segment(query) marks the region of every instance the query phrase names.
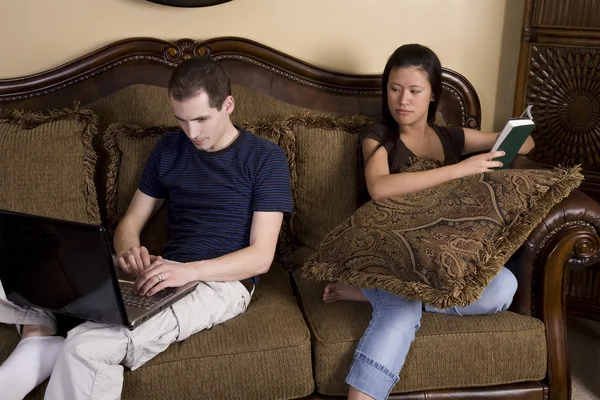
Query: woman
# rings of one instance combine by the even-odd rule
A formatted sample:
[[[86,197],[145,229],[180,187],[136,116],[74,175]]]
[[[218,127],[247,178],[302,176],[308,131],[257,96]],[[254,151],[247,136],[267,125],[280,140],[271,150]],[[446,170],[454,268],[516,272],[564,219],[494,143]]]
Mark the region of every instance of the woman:
[[[366,184],[370,196],[374,201],[415,192],[458,178],[489,171],[503,165],[493,158],[502,156],[503,152],[489,152],[496,140],[498,133],[484,133],[471,129],[456,127],[437,127],[433,125],[442,87],[440,61],[429,48],[417,44],[400,46],[392,55],[384,70],[382,81],[382,123],[374,126],[364,135],[361,142]],[[426,311],[460,316],[490,314],[505,310],[509,307],[517,288],[516,277],[504,267],[484,291],[479,299],[467,307],[439,310],[415,300],[408,300],[377,289],[355,288],[339,282],[327,285],[322,298],[326,303],[341,300],[369,301],[373,308],[372,319],[357,347],[346,381],[350,386],[348,399],[385,399],[397,382],[410,346],[420,325],[422,309]],[[408,165],[410,157],[425,156],[444,162],[445,166],[421,172],[399,172],[402,166]],[[529,137],[518,153],[526,154],[534,147],[533,139]],[[462,160],[461,155],[485,152]]]

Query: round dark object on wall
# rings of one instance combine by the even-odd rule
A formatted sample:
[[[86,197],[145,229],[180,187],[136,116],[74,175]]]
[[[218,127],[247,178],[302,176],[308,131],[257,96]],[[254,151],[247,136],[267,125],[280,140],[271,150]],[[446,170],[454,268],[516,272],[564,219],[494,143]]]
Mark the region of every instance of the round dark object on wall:
[[[164,5],[178,7],[201,7],[217,5],[231,1],[232,0],[146,0],[151,2]]]

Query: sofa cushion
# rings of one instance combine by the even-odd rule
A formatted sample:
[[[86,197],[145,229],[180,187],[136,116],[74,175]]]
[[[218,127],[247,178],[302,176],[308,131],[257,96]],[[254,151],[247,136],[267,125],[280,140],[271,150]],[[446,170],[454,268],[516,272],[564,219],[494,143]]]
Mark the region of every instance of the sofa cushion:
[[[438,308],[457,306],[464,307],[478,299],[485,288],[551,209],[580,184],[583,178],[578,168],[557,168],[553,170],[505,170],[479,174],[449,181],[428,189],[379,201],[370,201],[326,236],[318,252],[306,262],[303,268],[307,277],[319,280],[342,281],[354,286],[382,289],[406,298],[420,300]],[[407,171],[435,168],[442,165],[437,160],[417,160]]]
[[[359,193],[358,136],[372,121],[368,118],[359,116],[349,117],[338,117],[322,115],[289,116],[284,122],[293,130],[296,140],[295,168],[297,176],[295,188],[295,212],[292,223],[293,231],[300,244],[317,250],[322,239],[329,231],[349,217],[359,207]]]
[[[245,313],[222,324],[194,335],[182,342],[173,344],[165,351],[135,371],[126,370],[123,391],[123,399],[133,399],[160,400],[173,397],[173,393],[177,390],[177,398],[216,399],[286,399],[307,397],[314,389],[309,331],[293,295],[287,272],[274,264],[269,272],[263,276]],[[0,324],[0,364],[8,356],[16,344],[18,337],[14,327]],[[30,395],[27,399],[42,399],[45,384]]]
[[[251,399],[280,399],[299,398],[309,395],[314,389],[309,331],[292,293],[287,272],[273,264],[269,273],[261,279],[252,301],[244,314],[174,345],[136,371],[127,373],[123,394],[124,398],[164,399],[170,396],[170,389],[177,387],[180,398],[216,399],[246,398]],[[164,381],[173,382],[171,387]]]
[[[48,113],[31,113],[12,110],[6,111],[0,117],[0,176],[0,209],[36,214],[44,216],[96,224],[100,223],[99,209],[94,182],[94,174],[96,155],[92,147],[92,139],[97,131],[97,118],[90,110],[74,109],[65,109]]]
[[[546,341],[544,324],[537,319],[506,311],[494,315],[466,317],[459,317],[428,313],[423,314],[421,326],[412,345],[398,383],[391,392],[395,393],[452,388],[496,385],[527,381],[535,381],[543,379],[546,373]],[[342,301],[323,305],[322,298],[324,284],[306,280],[301,276],[300,269],[296,269],[293,274],[301,304],[311,332],[313,350],[315,379],[317,391],[324,395],[346,395],[348,387],[344,382],[356,347],[369,323],[372,309],[369,303]]]

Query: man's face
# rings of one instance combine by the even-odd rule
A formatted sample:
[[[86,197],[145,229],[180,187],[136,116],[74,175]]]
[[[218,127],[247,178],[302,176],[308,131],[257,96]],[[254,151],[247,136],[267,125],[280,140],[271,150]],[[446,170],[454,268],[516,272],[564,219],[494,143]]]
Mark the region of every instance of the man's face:
[[[200,91],[192,98],[180,102],[170,97],[173,112],[181,127],[197,149],[210,152],[220,150],[224,148],[229,144],[230,138],[224,136],[230,125],[229,121],[229,116],[233,110],[234,106],[233,98],[228,95],[219,111],[209,105],[209,97],[205,91]]]

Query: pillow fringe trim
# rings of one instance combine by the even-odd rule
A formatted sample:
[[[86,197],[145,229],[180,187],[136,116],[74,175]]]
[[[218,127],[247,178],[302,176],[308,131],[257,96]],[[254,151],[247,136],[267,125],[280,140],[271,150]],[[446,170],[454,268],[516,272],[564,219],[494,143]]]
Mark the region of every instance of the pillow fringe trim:
[[[479,267],[477,273],[463,278],[464,283],[453,290],[447,289],[438,289],[419,282],[400,282],[393,276],[377,275],[360,271],[343,269],[339,263],[329,263],[316,260],[318,252],[310,258],[302,267],[302,278],[318,281],[340,281],[353,286],[364,288],[378,288],[408,299],[424,301],[434,307],[442,309],[450,307],[464,307],[471,304],[479,298],[485,288],[498,273],[506,261],[523,243],[531,233],[542,221],[553,207],[564,199],[576,188],[580,185],[583,179],[580,166],[571,167],[555,167],[554,172],[558,175],[558,179],[553,183],[545,194],[530,204],[531,212],[525,212],[515,218],[515,222],[505,228],[501,235],[500,242],[491,256],[486,259],[478,260]],[[490,241],[489,246],[494,246]]]

